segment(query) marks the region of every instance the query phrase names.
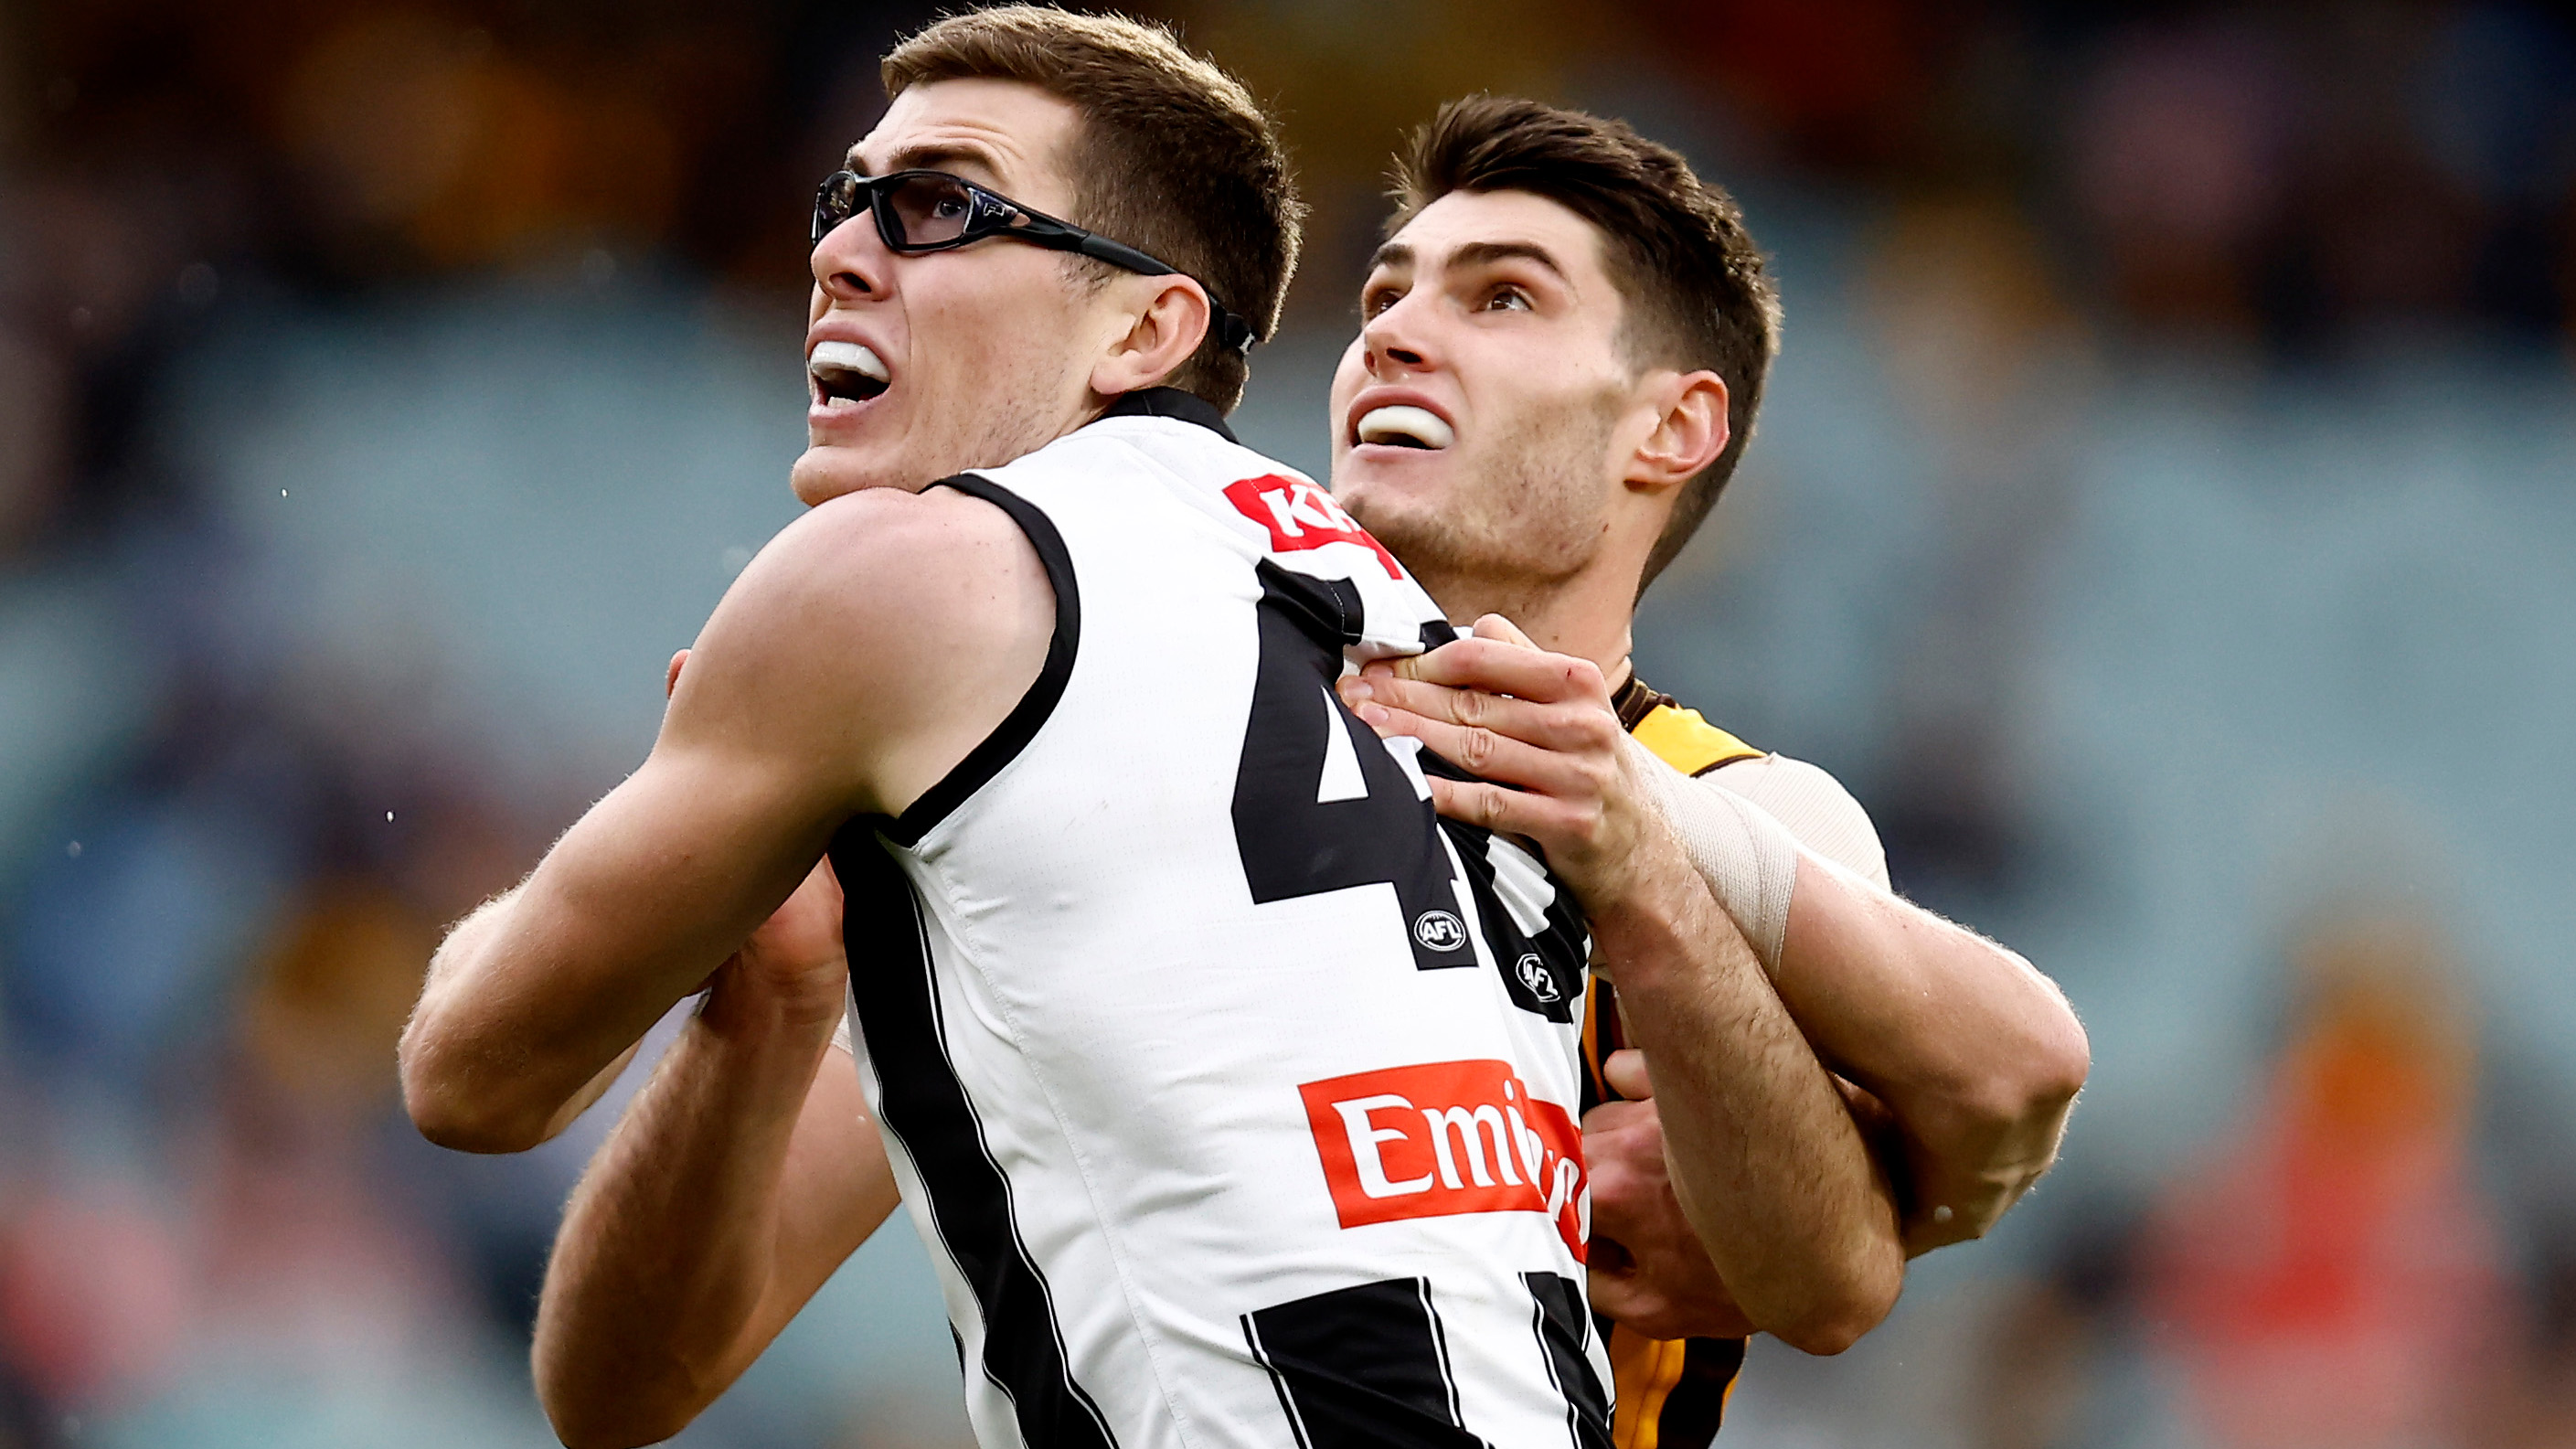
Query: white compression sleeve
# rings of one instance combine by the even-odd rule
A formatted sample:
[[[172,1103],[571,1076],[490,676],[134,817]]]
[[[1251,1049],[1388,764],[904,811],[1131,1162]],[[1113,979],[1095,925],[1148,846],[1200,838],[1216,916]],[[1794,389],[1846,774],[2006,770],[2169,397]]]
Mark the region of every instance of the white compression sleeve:
[[[1777,973],[1798,869],[1799,844],[1791,832],[1768,812],[1712,781],[1684,776],[1632,738],[1626,742],[1661,811],[1715,897],[1747,939],[1767,973]]]

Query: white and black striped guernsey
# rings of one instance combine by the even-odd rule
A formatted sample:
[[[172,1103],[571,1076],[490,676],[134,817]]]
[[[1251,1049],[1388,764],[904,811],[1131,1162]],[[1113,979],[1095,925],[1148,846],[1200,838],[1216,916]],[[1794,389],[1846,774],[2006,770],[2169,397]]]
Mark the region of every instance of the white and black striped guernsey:
[[[1330,692],[1345,659],[1413,652],[1452,636],[1427,595],[1311,481],[1237,444],[1205,403],[1159,389],[1015,463],[947,483],[1004,508],[1036,545],[1058,600],[1054,641],[1039,679],[997,732],[899,818],[854,820],[831,849],[846,895],[856,1055],[910,1214],[943,1281],[978,1441],[988,1448],[1609,1446],[1608,1370],[1585,1307],[1582,1260],[1588,1205],[1575,1114],[1586,939],[1568,899],[1528,854],[1483,832],[1435,820],[1420,773],[1446,764],[1382,745]]]

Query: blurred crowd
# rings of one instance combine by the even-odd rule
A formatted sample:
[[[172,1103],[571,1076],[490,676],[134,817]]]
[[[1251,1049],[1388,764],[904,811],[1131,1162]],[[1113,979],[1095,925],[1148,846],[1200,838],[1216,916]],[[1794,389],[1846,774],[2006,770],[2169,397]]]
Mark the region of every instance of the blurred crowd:
[[[1175,0],[1124,7],[1171,18],[1279,107],[1317,210],[1287,334],[1258,354],[1244,431],[1302,467],[1321,467],[1321,379],[1347,333],[1391,140],[1450,94],[1516,90],[1629,117],[1738,190],[1785,278],[1789,343],[1762,436],[1711,536],[1647,602],[1645,672],[1747,736],[1834,767],[1879,818],[1901,887],[1999,933],[2067,981],[2103,1061],[2066,1168],[1995,1242],[1930,1259],[1882,1346],[1814,1366],[1759,1356],[1738,1405],[1747,1440],[1838,1445],[2576,1446],[2576,1039],[2546,986],[2576,943],[2563,738],[2576,724],[2576,391],[2576,24],[2542,4],[2019,5],[1893,0]],[[873,57],[934,6],[777,0],[244,0],[216,7],[0,2],[0,1446],[546,1443],[518,1360],[555,1213],[601,1123],[525,1160],[466,1160],[419,1143],[395,1102],[391,1048],[441,926],[508,882],[650,742],[662,658],[787,512],[809,190],[881,107]],[[883,1265],[818,1312],[818,1337],[684,1442],[741,1446],[957,1442],[926,1272]]]

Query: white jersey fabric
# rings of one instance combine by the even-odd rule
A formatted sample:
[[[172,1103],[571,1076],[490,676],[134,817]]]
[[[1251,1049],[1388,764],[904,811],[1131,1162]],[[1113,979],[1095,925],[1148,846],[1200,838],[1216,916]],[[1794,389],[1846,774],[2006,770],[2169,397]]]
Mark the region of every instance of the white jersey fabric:
[[[1235,443],[1204,403],[1161,389],[1015,463],[948,482],[1007,510],[1035,545],[1057,594],[1057,631],[1041,676],[1002,727],[900,818],[853,821],[831,849],[847,898],[855,1055],[908,1210],[941,1279],[982,1446],[1608,1446],[1609,1374],[1583,1296],[1588,1201],[1576,1117],[1587,939],[1572,903],[1532,857],[1484,832],[1435,819],[1412,742],[1381,743],[1331,693],[1345,660],[1413,652],[1454,636],[1428,597],[1315,483]]]

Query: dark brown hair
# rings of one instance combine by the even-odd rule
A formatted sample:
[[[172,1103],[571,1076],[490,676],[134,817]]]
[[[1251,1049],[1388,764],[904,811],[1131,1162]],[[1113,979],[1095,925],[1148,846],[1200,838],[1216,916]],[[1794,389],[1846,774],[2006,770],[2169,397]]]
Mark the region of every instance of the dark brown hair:
[[[1643,137],[1624,122],[1520,99],[1478,95],[1451,102],[1413,136],[1397,161],[1390,194],[1399,209],[1387,226],[1390,235],[1435,200],[1452,192],[1524,191],[1556,201],[1593,223],[1604,235],[1603,259],[1624,303],[1621,343],[1632,366],[1714,370],[1727,387],[1729,440],[1711,466],[1685,484],[1644,567],[1639,590],[1656,577],[1697,531],[1735,467],[1750,437],[1767,371],[1778,345],[1780,314],[1776,289],[1731,195],[1696,176],[1680,153]]]
[[[1273,122],[1238,80],[1185,48],[1163,27],[1114,16],[1080,15],[1023,3],[942,18],[897,46],[881,63],[887,94],[941,80],[980,78],[1026,83],[1068,102],[1081,114],[1082,130],[1070,161],[1076,197],[1072,221],[1170,263],[1200,281],[1221,305],[1247,318],[1263,338],[1271,335],[1298,256],[1304,210]],[[1223,349],[1212,325],[1207,339],[1167,381],[1229,412],[1240,401],[1249,372],[1244,355]]]

